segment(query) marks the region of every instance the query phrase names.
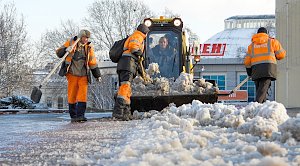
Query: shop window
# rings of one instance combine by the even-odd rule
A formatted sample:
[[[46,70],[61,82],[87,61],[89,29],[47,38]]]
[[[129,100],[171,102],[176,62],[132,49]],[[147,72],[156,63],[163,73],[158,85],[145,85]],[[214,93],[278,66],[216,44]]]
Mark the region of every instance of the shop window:
[[[248,94],[248,102],[252,102],[255,101],[256,92],[255,85],[254,81],[250,80],[249,80],[242,86],[241,86],[240,90],[247,90]],[[243,81],[247,76],[248,75],[240,75],[239,78],[239,83]]]
[[[225,75],[206,75],[202,77],[206,80],[212,80],[216,81],[216,82],[218,86],[219,90],[225,90]]]

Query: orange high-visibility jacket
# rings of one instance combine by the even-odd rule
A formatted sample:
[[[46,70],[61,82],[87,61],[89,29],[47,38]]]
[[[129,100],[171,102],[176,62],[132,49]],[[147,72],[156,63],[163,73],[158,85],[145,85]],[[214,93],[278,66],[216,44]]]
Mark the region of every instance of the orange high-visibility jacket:
[[[252,80],[255,80],[261,78],[267,77],[273,79],[271,80],[276,80],[277,74],[277,60],[280,60],[284,58],[286,53],[284,49],[282,47],[278,40],[271,38],[265,33],[259,33],[252,36],[252,43],[248,46],[248,50],[245,58],[244,61],[246,68],[251,68],[252,72],[251,74]]]
[[[94,53],[94,49],[93,46],[90,42],[84,46],[85,54],[87,58],[86,60],[86,64],[88,65],[90,69],[95,69],[97,66],[97,61]],[[56,54],[60,57],[62,57],[65,52],[66,51],[61,51],[64,50],[68,47],[72,45],[75,41],[73,40],[69,40],[65,42],[64,45],[56,50]],[[76,45],[69,55],[66,58],[65,63],[67,64],[71,64],[72,58],[76,49],[77,45]],[[63,55],[58,55],[61,54]]]
[[[131,53],[133,53],[139,51],[143,52],[144,48],[144,40],[146,36],[145,34],[137,30],[125,41],[124,48],[125,51],[124,51],[122,56],[131,56],[136,59],[136,56]]]

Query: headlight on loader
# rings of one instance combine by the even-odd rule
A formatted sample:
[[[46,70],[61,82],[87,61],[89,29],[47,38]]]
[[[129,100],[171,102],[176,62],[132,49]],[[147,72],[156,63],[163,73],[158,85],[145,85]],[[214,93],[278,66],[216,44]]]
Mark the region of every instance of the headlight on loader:
[[[150,27],[152,25],[152,21],[150,20],[145,20],[144,23],[147,27]]]
[[[174,23],[173,21],[174,25],[175,26],[180,26],[182,22],[181,21],[180,19],[174,19]]]

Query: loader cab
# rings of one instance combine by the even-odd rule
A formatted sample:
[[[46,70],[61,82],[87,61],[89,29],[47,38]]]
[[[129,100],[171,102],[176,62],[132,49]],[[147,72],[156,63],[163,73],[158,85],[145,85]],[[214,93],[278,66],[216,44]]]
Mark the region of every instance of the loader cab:
[[[185,47],[184,36],[182,29],[183,26],[180,18],[170,18],[166,19],[163,17],[158,18],[160,19],[156,19],[150,18],[144,19],[144,24],[149,27],[150,31],[146,36],[145,45],[145,61],[144,65],[148,68],[149,63],[158,63],[160,72],[159,76],[170,78],[177,78],[184,69],[183,67],[185,63],[185,59],[186,54],[182,48]]]

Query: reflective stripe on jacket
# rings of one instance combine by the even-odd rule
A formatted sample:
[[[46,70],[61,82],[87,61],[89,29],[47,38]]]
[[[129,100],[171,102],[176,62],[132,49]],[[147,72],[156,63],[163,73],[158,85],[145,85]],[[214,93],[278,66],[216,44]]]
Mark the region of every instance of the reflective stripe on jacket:
[[[137,30],[125,41],[124,48],[125,51],[124,51],[122,56],[130,56],[136,59],[136,56],[132,54],[132,53],[140,51],[143,52],[144,48],[144,40],[146,36],[146,35],[141,32]]]
[[[285,52],[278,40],[269,37],[267,34],[263,33],[259,33],[252,36],[252,43],[248,46],[248,50],[245,58],[244,61],[246,68],[251,68],[252,70],[251,76],[253,81],[254,80],[259,79],[259,78],[268,77],[272,78],[272,80],[276,80],[277,64],[277,60],[280,60],[284,58],[286,53]]]

